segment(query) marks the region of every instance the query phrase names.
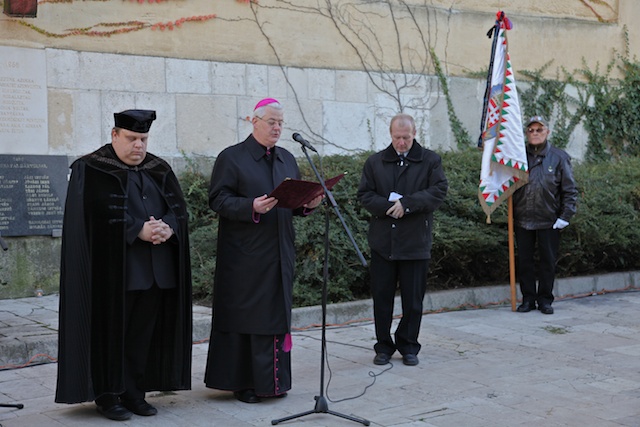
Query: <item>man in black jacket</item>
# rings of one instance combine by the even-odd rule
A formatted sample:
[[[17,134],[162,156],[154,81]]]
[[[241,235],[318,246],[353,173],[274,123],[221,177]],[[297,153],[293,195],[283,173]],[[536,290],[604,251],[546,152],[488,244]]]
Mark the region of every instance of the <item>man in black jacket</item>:
[[[127,420],[134,414],[150,417],[158,411],[145,400],[145,392],[190,389],[191,374],[192,320],[191,284],[186,204],[176,176],[165,161],[147,151],[148,131],[157,114],[148,110],[128,110],[116,114],[111,143],[73,162],[65,209],[61,264],[58,372],[56,403],[76,403],[95,400],[101,414],[112,420]]]
[[[358,199],[371,214],[368,238],[371,254],[370,272],[376,335],[374,364],[386,365],[397,349],[402,355],[404,364],[412,366],[419,363],[417,355],[421,347],[418,341],[429,262],[431,257],[433,212],[444,202],[448,186],[439,155],[419,145],[415,139],[416,132],[414,118],[405,114],[399,114],[392,118],[390,125],[391,143],[387,148],[369,157],[365,163],[358,191]],[[399,285],[403,315],[395,332],[395,341],[391,336],[391,330],[395,292]]]
[[[515,234],[518,253],[518,273],[521,291],[523,296],[522,304],[517,308],[517,312],[528,312],[536,309],[536,302],[540,311],[545,314],[553,314],[552,303],[554,299],[553,292],[557,255],[560,239],[560,230],[569,225],[569,221],[576,212],[577,191],[574,179],[569,155],[561,149],[552,146],[548,140],[550,133],[547,122],[542,116],[533,116],[526,122],[527,152],[529,175],[528,183],[516,191],[513,196]],[[536,271],[535,256],[536,244],[539,257],[539,267]],[[536,290],[536,278],[539,284]]]

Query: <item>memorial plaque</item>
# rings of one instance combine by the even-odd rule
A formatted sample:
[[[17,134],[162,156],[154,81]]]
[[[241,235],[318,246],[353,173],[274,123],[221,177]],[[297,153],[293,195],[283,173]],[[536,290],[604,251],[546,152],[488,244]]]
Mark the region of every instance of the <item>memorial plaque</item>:
[[[40,154],[48,152],[48,125],[47,102],[46,63],[45,50],[0,46],[0,154]]]
[[[61,235],[69,172],[67,156],[9,155],[0,155],[0,236],[23,236],[44,235],[57,237]]]

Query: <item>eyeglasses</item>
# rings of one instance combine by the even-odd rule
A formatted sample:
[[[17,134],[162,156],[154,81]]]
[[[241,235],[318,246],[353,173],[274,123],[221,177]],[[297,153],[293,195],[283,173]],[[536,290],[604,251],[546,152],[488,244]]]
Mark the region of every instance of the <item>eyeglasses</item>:
[[[527,132],[531,134],[536,133],[541,133],[545,131],[546,129],[542,127],[540,128],[529,128],[528,127]]]
[[[265,120],[261,117],[256,117],[260,120],[265,122],[266,124],[272,128],[276,126],[276,124],[280,127],[282,127],[284,125],[284,121],[282,120],[277,120],[273,119]]]

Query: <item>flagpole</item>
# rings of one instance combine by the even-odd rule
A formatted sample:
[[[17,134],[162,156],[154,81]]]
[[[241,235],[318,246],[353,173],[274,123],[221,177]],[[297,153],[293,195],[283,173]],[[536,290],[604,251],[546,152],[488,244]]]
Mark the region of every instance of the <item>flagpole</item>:
[[[483,135],[485,130],[486,122],[487,107],[489,100],[491,89],[491,84],[493,69],[494,59],[501,23],[504,17],[504,13],[502,12],[496,21],[494,26],[487,32],[487,37],[489,38],[493,37],[491,51],[490,61],[483,103],[483,110],[480,128],[480,135],[478,140],[477,147],[481,149],[483,148]]]
[[[512,311],[516,311],[516,304],[517,298],[516,294],[515,277],[515,260],[514,237],[513,210],[513,205],[512,196],[508,196],[508,235],[509,257],[510,286],[511,296],[511,305]]]
[[[490,215],[504,200],[508,199],[508,235],[510,286],[512,311],[516,311],[517,297],[516,287],[514,213],[512,194],[528,182],[528,170],[526,149],[522,127],[522,120],[513,71],[511,67],[506,32],[514,27],[503,11],[496,13],[496,25],[487,35],[493,34],[492,53],[490,72],[483,111],[482,127],[480,140],[483,150],[478,198],[489,224]]]

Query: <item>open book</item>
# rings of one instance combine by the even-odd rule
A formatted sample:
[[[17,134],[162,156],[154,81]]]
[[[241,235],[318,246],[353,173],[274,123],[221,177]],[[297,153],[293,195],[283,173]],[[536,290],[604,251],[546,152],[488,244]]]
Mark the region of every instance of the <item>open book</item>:
[[[286,178],[280,185],[268,195],[279,200],[276,207],[283,208],[296,209],[311,201],[318,196],[323,194],[324,190],[321,184],[316,182]],[[335,184],[343,178],[345,174],[343,173],[325,181],[326,188],[331,190]]]

